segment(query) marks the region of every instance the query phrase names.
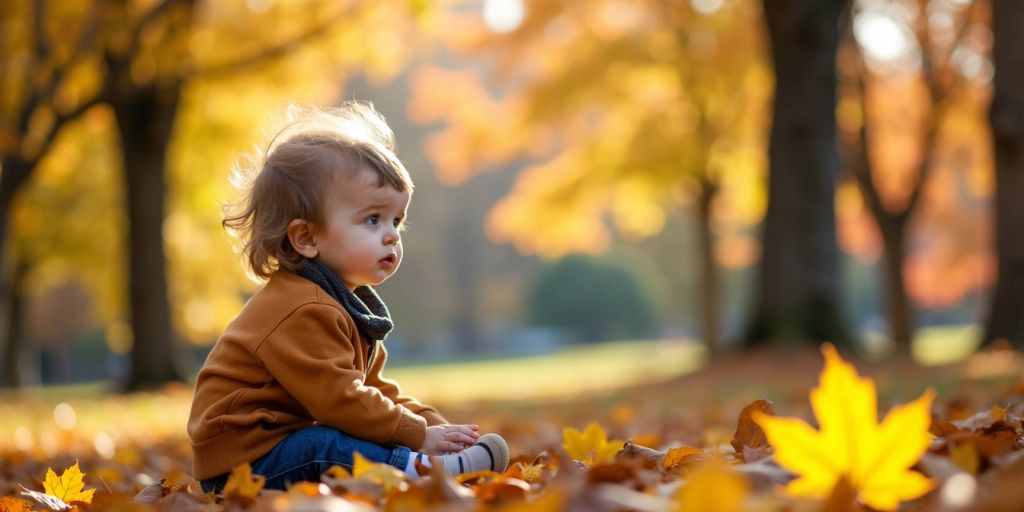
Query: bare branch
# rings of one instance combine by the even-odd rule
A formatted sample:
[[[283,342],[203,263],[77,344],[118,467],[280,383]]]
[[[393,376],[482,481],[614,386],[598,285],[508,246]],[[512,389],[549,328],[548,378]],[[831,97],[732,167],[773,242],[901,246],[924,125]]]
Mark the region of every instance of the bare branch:
[[[123,56],[126,61],[130,62],[139,48],[143,31],[173,4],[180,0],[161,0],[148,11],[141,16],[138,22],[132,29],[127,50]]]
[[[33,4],[33,27],[34,49],[36,64],[40,64],[48,58],[49,54],[49,45],[46,36],[45,17],[46,9],[45,0],[36,0]]]
[[[53,94],[60,85],[66,75],[75,65],[79,60],[83,59],[88,50],[92,48],[95,42],[102,11],[106,8],[103,0],[98,0],[89,11],[89,16],[83,24],[69,58],[54,70],[41,95],[43,101],[53,102]]]
[[[127,46],[124,52],[118,54],[108,50],[105,56],[109,69],[107,75],[108,88],[113,89],[119,79],[127,72],[136,54],[140,50],[142,34],[146,28],[152,24],[155,20],[175,3],[182,0],[160,0],[141,16],[136,24],[132,27]],[[127,3],[123,0],[122,3]]]
[[[856,54],[857,70],[853,84],[859,98],[859,105],[861,116],[861,122],[854,141],[847,144],[847,160],[849,171],[854,177],[869,209],[878,222],[893,216],[884,206],[873,177],[874,171],[871,161],[870,149],[869,114],[867,106],[868,100],[868,92],[865,76],[868,71],[863,54],[858,44],[852,37],[848,38],[852,51]]]
[[[936,158],[938,133],[943,119],[950,106],[951,98],[955,92],[964,82],[964,77],[952,70],[952,56],[964,39],[972,18],[972,10],[978,3],[973,2],[964,8],[957,20],[956,34],[943,61],[943,69],[924,69],[923,77],[930,94],[932,106],[927,121],[926,130],[921,145],[924,155],[919,162],[915,170],[915,181],[901,216],[907,217],[919,203],[925,183],[930,174]],[[921,43],[923,53],[929,53],[933,50],[930,38]],[[949,82],[943,86],[940,74],[944,70],[949,77]]]
[[[83,102],[70,111],[62,114],[58,113],[52,124],[48,129],[36,154],[26,158],[30,168],[34,168],[47,152],[55,139],[57,134],[61,128],[69,122],[77,118],[90,109],[104,101],[104,97],[102,93],[97,94]]]

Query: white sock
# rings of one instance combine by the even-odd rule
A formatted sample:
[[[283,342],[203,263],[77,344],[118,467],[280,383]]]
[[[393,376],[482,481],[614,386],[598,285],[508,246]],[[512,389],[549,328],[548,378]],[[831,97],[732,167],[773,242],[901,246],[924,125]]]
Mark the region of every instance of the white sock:
[[[419,475],[416,469],[416,463],[417,461],[423,466],[428,468],[432,466],[427,456],[418,452],[410,452],[410,454],[404,472],[412,478],[418,478]]]

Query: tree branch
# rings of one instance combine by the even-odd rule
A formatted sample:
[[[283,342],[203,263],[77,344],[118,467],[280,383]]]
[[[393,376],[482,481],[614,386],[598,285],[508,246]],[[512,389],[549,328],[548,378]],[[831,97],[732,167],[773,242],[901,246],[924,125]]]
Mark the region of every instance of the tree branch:
[[[915,170],[915,181],[904,210],[899,214],[907,218],[920,201],[924,187],[936,159],[936,143],[943,118],[948,110],[953,94],[964,82],[963,77],[953,69],[952,56],[963,40],[970,25],[972,8],[978,3],[974,2],[964,8],[959,18],[955,36],[943,61],[943,69],[931,67],[923,77],[930,94],[932,106],[922,144],[923,155]],[[922,53],[930,53],[934,50],[931,46],[930,38],[921,43]],[[940,75],[942,71],[951,76],[949,83],[943,87]]]
[[[47,152],[55,139],[58,132],[64,125],[80,116],[93,107],[104,101],[104,94],[100,92],[83,102],[70,111],[62,114],[58,113],[54,121],[45,134],[36,154],[24,159],[30,164],[30,168],[34,168]]]
[[[210,66],[202,69],[198,68],[184,71],[180,74],[178,80],[184,82],[197,78],[218,78],[268,62],[288,54],[312,40],[324,34],[335,24],[352,13],[358,3],[350,3],[350,4],[325,21],[296,36],[291,39],[263,49],[251,55],[236,60]]]

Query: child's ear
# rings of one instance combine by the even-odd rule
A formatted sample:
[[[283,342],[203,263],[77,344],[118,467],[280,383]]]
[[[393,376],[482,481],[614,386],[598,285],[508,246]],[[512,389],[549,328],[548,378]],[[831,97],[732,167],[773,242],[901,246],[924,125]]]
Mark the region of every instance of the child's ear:
[[[287,236],[292,246],[298,253],[307,258],[312,259],[318,255],[318,250],[316,246],[316,240],[313,227],[308,221],[301,219],[294,219],[289,224],[287,230]]]

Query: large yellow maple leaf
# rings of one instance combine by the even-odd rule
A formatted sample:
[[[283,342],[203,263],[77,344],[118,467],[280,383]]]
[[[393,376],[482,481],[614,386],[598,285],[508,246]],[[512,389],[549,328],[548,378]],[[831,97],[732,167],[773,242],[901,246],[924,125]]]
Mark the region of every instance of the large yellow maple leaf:
[[[52,468],[48,468],[44,483],[43,481],[45,493],[58,498],[62,500],[66,503],[79,502],[91,503],[95,489],[84,490],[84,473],[81,472],[77,461],[74,465],[68,468],[59,476],[54,472]]]
[[[877,399],[875,385],[871,379],[859,377],[853,366],[842,359],[830,343],[821,347],[825,357],[825,366],[820,376],[819,386],[810,392],[810,401],[821,430],[816,430],[801,419],[778,417],[756,412],[751,417],[765,432],[770,445],[774,447],[776,461],[782,466],[797,474],[798,478],[788,484],[785,490],[790,496],[822,499],[827,497],[843,476],[855,490],[860,501],[876,510],[895,510],[901,502],[921,496],[932,488],[932,482],[921,474],[910,470],[927,449],[933,436],[928,432],[931,416],[930,411],[935,392],[929,390],[912,402],[893,408],[881,423],[877,422]]]
[[[563,429],[563,447],[572,458],[590,466],[612,461],[625,444],[625,440],[608,440],[604,429],[596,423],[590,423],[583,432],[568,427]]]

